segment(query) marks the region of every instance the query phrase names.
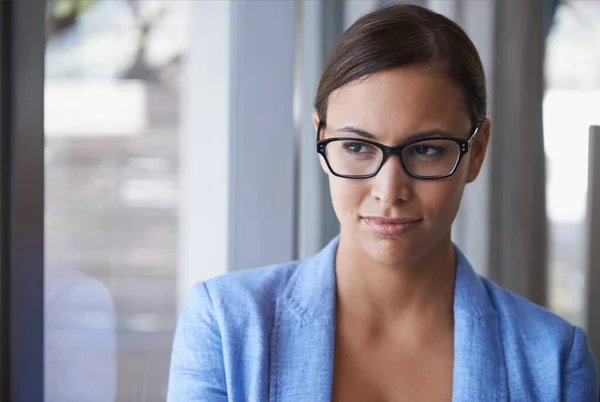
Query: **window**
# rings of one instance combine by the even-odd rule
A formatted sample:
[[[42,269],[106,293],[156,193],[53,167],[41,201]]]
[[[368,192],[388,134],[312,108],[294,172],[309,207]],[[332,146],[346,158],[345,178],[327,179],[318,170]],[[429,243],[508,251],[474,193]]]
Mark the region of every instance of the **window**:
[[[584,325],[586,250],[586,208],[588,177],[588,138],[589,126],[600,124],[598,109],[600,102],[600,72],[597,67],[600,60],[600,54],[597,44],[600,39],[600,30],[597,23],[600,18],[600,2],[567,1],[562,3],[557,10],[554,25],[547,42],[546,75],[547,89],[544,102],[544,131],[547,162],[547,204],[550,236],[549,275],[549,301],[551,309],[576,325]]]
[[[46,401],[165,401],[171,343],[177,316],[177,284],[179,129],[180,65],[186,50],[189,2],[173,1],[56,0],[49,2],[45,92],[46,258]]]

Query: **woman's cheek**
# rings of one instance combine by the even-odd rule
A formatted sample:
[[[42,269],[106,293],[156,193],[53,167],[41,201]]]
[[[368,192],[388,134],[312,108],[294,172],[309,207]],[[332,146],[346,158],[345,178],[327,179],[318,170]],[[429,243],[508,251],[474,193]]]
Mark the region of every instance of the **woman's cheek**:
[[[453,221],[458,211],[464,187],[460,181],[454,180],[436,182],[435,188],[430,188],[428,192],[423,192],[421,198],[425,207],[429,212],[429,214],[434,215],[436,220],[444,224],[451,224]]]
[[[334,209],[339,219],[342,220],[344,216],[353,215],[360,210],[360,206],[364,197],[368,192],[359,180],[353,180],[334,177],[330,179],[330,188]]]

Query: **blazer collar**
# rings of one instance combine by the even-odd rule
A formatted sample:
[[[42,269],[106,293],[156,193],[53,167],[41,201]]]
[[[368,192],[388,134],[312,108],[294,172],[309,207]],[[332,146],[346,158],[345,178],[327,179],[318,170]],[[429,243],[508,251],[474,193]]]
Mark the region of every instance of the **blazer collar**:
[[[454,307],[454,349],[453,401],[507,401],[509,397],[508,390],[506,366],[501,338],[501,333],[498,315],[483,279],[475,273],[471,265],[459,248],[455,245],[455,252],[457,260],[457,270],[455,284]]]
[[[338,242],[336,237],[317,255],[299,265],[290,279],[285,291],[277,301],[270,347],[270,371],[269,388],[270,402],[281,401],[330,401],[332,388],[335,326],[335,301],[336,291],[334,261]]]
[[[330,401],[332,388],[335,329],[335,297],[336,293],[335,266],[335,255],[339,239],[338,235],[320,253],[300,264],[290,279],[284,292],[277,302],[271,347],[270,392],[272,401],[301,400]],[[480,400],[491,401],[503,401],[508,399],[506,372],[497,313],[483,281],[475,272],[463,253],[455,246],[457,261],[454,304],[455,336],[453,395],[453,402]]]
[[[335,308],[336,278],[335,277],[335,256],[340,236],[336,236],[329,244],[313,257],[300,264],[291,278],[282,297],[289,306],[297,313],[297,317],[304,322],[308,322],[323,315],[333,315]]]

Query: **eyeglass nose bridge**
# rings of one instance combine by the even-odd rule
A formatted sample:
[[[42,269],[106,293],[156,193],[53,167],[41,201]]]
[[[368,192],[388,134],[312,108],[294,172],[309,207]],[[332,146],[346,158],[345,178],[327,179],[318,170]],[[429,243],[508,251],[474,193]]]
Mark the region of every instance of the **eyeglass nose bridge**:
[[[380,148],[382,152],[382,160],[377,170],[373,175],[374,176],[378,174],[388,160],[390,156],[397,156],[399,162],[404,172],[409,176],[413,176],[405,164],[402,155],[403,150],[408,144],[404,144],[392,147],[386,146],[381,144]]]

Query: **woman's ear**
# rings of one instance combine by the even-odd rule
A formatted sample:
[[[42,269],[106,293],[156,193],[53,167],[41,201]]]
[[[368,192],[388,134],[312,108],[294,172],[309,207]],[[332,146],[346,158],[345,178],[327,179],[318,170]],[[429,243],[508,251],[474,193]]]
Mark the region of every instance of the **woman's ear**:
[[[318,128],[320,122],[320,119],[317,112],[315,110],[312,115],[313,119],[313,123],[315,131],[315,135]]]
[[[485,118],[480,125],[471,151],[471,157],[468,170],[467,179],[467,183],[471,183],[478,177],[485,159],[486,153],[490,138],[491,132],[491,122],[489,118]]]
[[[312,116],[313,118],[313,123],[315,131],[315,136],[318,129],[320,123],[320,119],[317,112],[315,111]],[[321,167],[325,174],[329,175],[330,172],[322,155],[319,154],[319,160]],[[321,134],[321,138],[318,140],[322,139],[322,132]]]

